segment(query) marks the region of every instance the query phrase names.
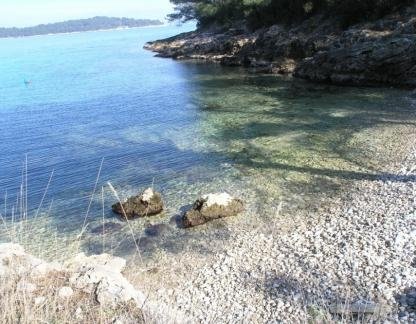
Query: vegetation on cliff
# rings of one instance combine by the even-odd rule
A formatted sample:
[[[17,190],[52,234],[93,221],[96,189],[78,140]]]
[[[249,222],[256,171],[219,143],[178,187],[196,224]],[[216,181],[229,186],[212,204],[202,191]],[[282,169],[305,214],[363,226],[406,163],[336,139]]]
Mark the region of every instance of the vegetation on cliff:
[[[17,28],[0,28],[0,38],[11,37],[18,37],[51,34],[88,31],[112,29],[117,28],[128,28],[160,25],[164,24],[159,20],[139,19],[104,17],[95,17],[93,18],[76,20],[47,24],[38,25],[33,27]]]
[[[278,23],[291,23],[303,20],[314,14],[319,13],[331,16],[335,15],[340,17],[343,24],[347,25],[368,19],[375,19],[400,8],[400,7],[414,3],[414,0],[170,0],[175,6],[175,12],[169,16],[173,20],[180,20],[184,21],[193,20],[197,20],[200,27],[206,27],[215,24],[223,26],[230,26],[238,22],[244,21],[252,29],[268,26]]]

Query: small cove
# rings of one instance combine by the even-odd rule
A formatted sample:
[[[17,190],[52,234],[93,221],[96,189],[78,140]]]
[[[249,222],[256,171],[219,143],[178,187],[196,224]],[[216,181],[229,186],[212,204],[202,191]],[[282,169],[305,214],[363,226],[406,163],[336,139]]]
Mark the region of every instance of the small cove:
[[[17,197],[27,154],[27,184],[29,216],[21,225],[26,227],[21,241],[36,253],[48,257],[62,256],[78,249],[91,253],[105,251],[126,257],[137,255],[136,247],[132,240],[137,240],[143,259],[153,260],[162,254],[175,254],[191,250],[204,255],[220,249],[232,230],[237,227],[249,230],[266,224],[276,216],[277,207],[282,200],[288,213],[320,207],[325,200],[342,194],[344,188],[361,179],[396,178],[384,170],[384,165],[400,155],[407,128],[416,126],[415,104],[408,91],[383,88],[355,88],[315,85],[279,76],[252,74],[244,70],[156,58],[152,54],[141,49],[144,42],[177,33],[178,29],[166,27],[47,36],[25,39],[0,40],[0,60],[5,63],[0,68],[0,117],[1,123],[0,192],[2,196],[1,211],[9,226],[19,209]],[[186,231],[177,227],[177,219],[184,207],[193,202],[199,195],[217,191],[226,191],[247,201],[247,211],[236,218],[218,221],[198,229]],[[115,199],[107,185],[109,180],[123,198],[153,184],[163,194],[167,208],[161,215],[131,222],[131,226],[118,220],[110,208]],[[79,237],[102,160],[102,167],[86,222],[88,226],[80,239]],[[96,233],[103,222],[112,224],[104,238]],[[0,242],[8,239],[7,230],[0,230]],[[36,219],[34,217],[44,194],[43,204]],[[31,79],[32,85],[24,86],[23,79]],[[18,218],[14,227],[18,229],[21,224]],[[49,186],[48,179],[54,172]]]

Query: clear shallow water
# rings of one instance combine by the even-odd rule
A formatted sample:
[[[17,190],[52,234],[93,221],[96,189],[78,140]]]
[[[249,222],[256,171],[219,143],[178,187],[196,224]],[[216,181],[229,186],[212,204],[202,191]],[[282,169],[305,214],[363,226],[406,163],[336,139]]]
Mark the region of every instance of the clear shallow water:
[[[7,219],[8,227],[0,233],[0,240],[7,240],[10,234],[15,235],[31,248],[48,255],[79,248],[89,252],[98,252],[104,249],[126,256],[136,254],[130,227],[111,214],[111,204],[116,201],[106,183],[110,180],[123,198],[151,185],[162,191],[167,207],[162,215],[132,222],[133,235],[145,257],[165,252],[176,253],[192,249],[205,253],[212,251],[215,241],[225,240],[233,227],[255,227],[273,217],[279,200],[284,200],[287,210],[305,209],[327,197],[338,194],[343,187],[354,180],[385,175],[384,165],[398,149],[399,140],[406,128],[414,126],[414,106],[406,91],[386,89],[354,89],[312,85],[282,77],[250,74],[243,70],[156,58],[141,48],[146,41],[173,35],[183,30],[170,27],[58,35],[0,40],[0,150],[0,193],[6,197],[1,207],[3,217]],[[193,202],[198,195],[224,189],[247,200],[246,214],[230,220],[216,222],[196,230],[185,231],[177,227],[176,219],[183,207]],[[18,198],[27,153],[28,220],[11,225],[14,207],[16,220],[21,216],[21,203]],[[115,222],[120,227],[103,237],[93,233],[102,222]],[[102,159],[102,167],[86,222],[88,226],[81,239],[76,239],[81,230]],[[38,217],[34,217],[42,200]],[[46,186],[53,170],[51,184]],[[25,86],[24,79],[32,81]]]

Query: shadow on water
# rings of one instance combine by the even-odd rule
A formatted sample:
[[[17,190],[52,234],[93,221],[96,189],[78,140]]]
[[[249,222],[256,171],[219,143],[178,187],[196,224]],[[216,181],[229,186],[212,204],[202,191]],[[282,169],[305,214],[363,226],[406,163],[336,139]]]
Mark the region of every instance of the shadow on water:
[[[383,160],[378,166],[365,144],[380,135],[376,128],[399,126],[415,126],[415,108],[405,99],[406,91],[385,89],[351,88],[343,88],[310,84],[294,80],[285,80],[275,76],[259,76],[235,75],[231,77],[201,77],[196,81],[202,92],[196,101],[204,108],[207,123],[215,124],[207,134],[212,142],[218,142],[218,146],[226,148],[230,153],[222,149],[221,153],[230,155],[237,164],[251,168],[285,170],[335,178],[358,180],[362,179],[373,180],[387,178],[393,181],[411,181],[411,178],[401,177],[383,172]],[[355,138],[363,134],[369,138]],[[391,150],[392,146],[385,149]]]

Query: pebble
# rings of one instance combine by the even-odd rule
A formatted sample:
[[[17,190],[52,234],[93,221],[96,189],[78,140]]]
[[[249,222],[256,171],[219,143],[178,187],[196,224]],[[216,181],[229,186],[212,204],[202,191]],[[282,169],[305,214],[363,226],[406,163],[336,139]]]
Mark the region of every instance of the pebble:
[[[335,304],[358,305],[361,300],[382,310],[375,322],[414,322],[416,301],[416,268],[410,265],[415,262],[416,238],[416,223],[412,217],[404,217],[414,213],[414,187],[403,181],[399,170],[416,164],[416,155],[410,152],[401,166],[386,166],[391,174],[397,174],[386,179],[357,180],[342,200],[338,200],[327,208],[320,208],[316,212],[308,211],[298,217],[301,221],[289,231],[279,231],[270,232],[236,230],[231,233],[225,251],[212,256],[204,265],[192,267],[179,278],[173,294],[155,290],[155,300],[167,305],[184,316],[184,322],[211,322],[242,322],[245,314],[253,314],[250,323],[292,323],[328,320],[329,305]],[[164,278],[160,277],[158,282],[164,282]],[[188,261],[192,265],[192,254]],[[275,226],[271,221],[269,227]]]

